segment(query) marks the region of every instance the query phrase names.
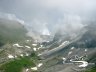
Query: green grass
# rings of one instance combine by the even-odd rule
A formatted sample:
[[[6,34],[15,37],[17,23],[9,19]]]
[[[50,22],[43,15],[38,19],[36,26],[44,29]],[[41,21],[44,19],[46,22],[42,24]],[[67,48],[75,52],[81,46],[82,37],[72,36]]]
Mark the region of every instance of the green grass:
[[[25,58],[16,59],[13,61],[11,61],[5,64],[0,67],[0,70],[3,70],[3,72],[21,72],[23,68],[27,68],[33,66],[35,66],[34,62],[28,57],[23,57]]]
[[[95,63],[96,63],[96,53],[92,54],[92,55],[88,60],[88,62]],[[96,65],[88,71],[85,72],[96,72]]]
[[[96,66],[94,67],[88,71],[85,72],[96,72]]]

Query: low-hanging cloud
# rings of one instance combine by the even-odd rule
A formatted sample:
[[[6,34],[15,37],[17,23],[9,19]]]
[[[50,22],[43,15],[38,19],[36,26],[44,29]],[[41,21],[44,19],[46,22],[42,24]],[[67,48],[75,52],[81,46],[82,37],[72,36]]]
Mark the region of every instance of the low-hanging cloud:
[[[24,24],[24,20],[22,20],[18,18],[17,18],[15,14],[5,13],[1,13],[0,11],[0,18],[4,18],[5,19],[18,21],[19,23]]]
[[[15,11],[16,17],[14,14],[14,12],[12,16],[12,14],[7,14],[7,16],[9,19],[13,19],[12,18],[19,21],[16,16],[20,15],[22,16],[19,16],[25,20],[23,21],[20,19],[21,22],[27,23],[26,25],[28,29],[28,30],[32,31],[32,30],[41,34],[48,35],[50,33],[52,35],[54,35],[57,31],[61,29],[63,33],[64,32],[68,33],[70,34],[76,32],[77,32],[83,28],[87,22],[85,23],[83,22],[84,20],[87,21],[95,20],[96,16],[95,17],[96,9],[96,0],[16,0],[14,3],[14,5],[10,6],[12,4],[8,3],[11,4],[8,6],[13,7],[11,8],[17,11]],[[13,12],[12,10],[11,9],[11,13]],[[22,4],[19,3],[21,2]],[[11,1],[13,0],[9,0]]]
[[[50,8],[58,8],[60,10],[65,11],[69,13],[73,13],[71,12],[75,13],[74,12],[76,13],[77,11],[77,14],[80,13],[94,10],[96,5],[96,0],[40,0],[42,6]]]
[[[37,0],[33,2],[42,9],[42,8],[45,9],[52,10],[56,9],[62,14],[63,18],[57,18],[57,22],[56,20],[50,24],[50,22],[46,20],[48,22],[45,22],[49,24],[51,28],[51,32],[54,33],[59,29],[61,29],[63,33],[64,32],[70,33],[78,31],[84,27],[86,25],[82,22],[85,20],[90,20],[94,19],[93,14],[96,10],[96,3],[95,5],[96,1],[94,0],[39,0],[39,1]],[[43,18],[42,16],[42,19],[45,19],[45,18],[49,19],[51,18],[47,16],[49,15],[47,15]],[[47,13],[46,11],[45,14],[48,14]],[[52,18],[55,18],[56,14],[55,16]],[[42,25],[42,23],[39,24]],[[38,16],[37,17],[38,19]]]
[[[71,34],[76,33],[78,32],[83,28],[84,28],[86,24],[83,23],[81,17],[77,15],[67,14],[65,14],[63,19],[60,19],[60,21],[58,21],[58,23],[54,26],[53,31],[54,35],[58,30],[62,33],[67,34],[73,35]]]
[[[35,19],[31,22],[35,25],[32,25],[31,29],[32,27],[32,30],[34,30],[43,35],[50,35],[50,32],[47,27],[47,23],[43,21],[37,20],[39,19]],[[29,25],[30,27],[30,24]]]
[[[94,0],[40,0],[39,6],[40,4],[41,8],[43,6],[45,8],[50,9],[48,10],[56,9],[62,13],[63,17],[63,18],[58,19],[57,23],[54,24],[53,29],[53,33],[57,31],[55,30],[61,29],[63,33],[64,32],[68,33],[77,32],[82,29],[85,25],[83,22],[84,20],[88,21],[86,20],[94,20],[94,15],[93,14],[96,10],[96,1]]]

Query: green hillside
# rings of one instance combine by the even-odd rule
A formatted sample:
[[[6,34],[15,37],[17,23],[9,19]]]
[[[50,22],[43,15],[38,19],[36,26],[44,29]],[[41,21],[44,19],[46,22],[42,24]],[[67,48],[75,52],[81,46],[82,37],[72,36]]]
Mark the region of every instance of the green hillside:
[[[12,42],[10,43],[22,40],[26,38],[26,35],[27,31],[24,27],[23,25],[16,21],[9,20],[5,19],[0,19],[0,45],[1,45],[7,42]]]
[[[29,67],[30,69],[31,66],[35,66],[34,62],[32,60],[31,61],[29,57],[23,57],[25,58],[16,59],[13,61],[11,61],[1,66],[0,68],[1,72],[3,69],[3,72],[22,72],[23,67],[24,68],[28,68]]]

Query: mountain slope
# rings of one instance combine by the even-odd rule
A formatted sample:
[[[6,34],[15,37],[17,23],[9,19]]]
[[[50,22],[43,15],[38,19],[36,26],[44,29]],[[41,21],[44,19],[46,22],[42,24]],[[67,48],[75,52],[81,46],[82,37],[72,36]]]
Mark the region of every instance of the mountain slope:
[[[0,17],[0,45],[2,45],[4,43],[8,42],[12,42],[19,41],[27,37],[26,36],[27,31],[24,27],[23,25],[16,21],[9,20],[5,19],[1,19]]]
[[[78,66],[78,65],[71,64],[70,60],[75,58],[75,59],[84,61],[88,61],[89,65],[87,67],[89,68],[86,68],[86,70],[90,68],[91,67],[90,63],[96,63],[96,27],[95,29],[96,25],[95,24],[91,25],[91,24],[89,25],[84,27],[84,29],[82,29],[79,33],[78,31],[78,35],[72,39],[64,37],[64,36],[65,35],[61,36],[57,34],[53,40],[55,40],[51,43],[50,43],[51,45],[48,44],[49,48],[45,49],[47,48],[45,48],[44,52],[41,53],[41,59],[43,59],[45,61],[46,65],[45,67],[44,65],[44,70],[41,71],[44,72],[50,72],[48,71],[53,72],[72,72],[83,71],[83,67],[81,70]],[[63,64],[63,60],[62,59],[66,60],[65,63],[66,64]],[[91,72],[95,72],[96,70],[93,69],[92,71],[88,71]]]

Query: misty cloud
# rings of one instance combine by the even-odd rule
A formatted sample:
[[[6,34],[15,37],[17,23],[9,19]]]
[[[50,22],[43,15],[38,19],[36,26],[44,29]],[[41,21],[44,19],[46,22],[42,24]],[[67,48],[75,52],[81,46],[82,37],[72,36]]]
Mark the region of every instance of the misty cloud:
[[[86,25],[82,22],[85,20],[87,21],[88,20],[95,20],[96,16],[94,15],[96,11],[96,0],[11,0],[5,1],[7,0],[2,0],[0,3],[0,11],[3,12],[7,13],[8,11],[7,17],[10,19],[14,19],[18,21],[20,20],[23,24],[23,21],[26,25],[28,30],[32,31],[32,30],[37,32],[41,34],[49,34],[49,33],[54,35],[55,34],[57,30],[61,29],[63,31],[61,32],[72,33],[80,30]]]
[[[35,19],[31,22],[33,23],[31,29],[32,27],[32,30],[36,31],[43,35],[50,35],[50,31],[48,30],[47,23],[43,21],[37,20],[39,19]],[[30,24],[29,25],[30,27]]]
[[[24,21],[18,18],[17,18],[15,14],[3,13],[0,12],[0,18],[2,18],[10,20],[14,20],[20,22],[22,24],[24,24]]]
[[[58,8],[60,10],[65,11],[69,13],[74,13],[74,12],[78,14],[79,13],[81,12],[82,13],[89,11],[91,11],[95,9],[96,11],[95,7],[96,5],[96,1],[94,0],[40,0],[42,6],[50,8]]]
[[[77,15],[68,14],[64,14],[64,18],[59,20],[58,23],[54,26],[53,31],[54,29],[53,34],[55,31],[55,34],[58,30],[62,33],[70,34],[71,36],[71,34],[79,32],[82,28],[84,28],[86,24],[83,23],[81,17]]]

